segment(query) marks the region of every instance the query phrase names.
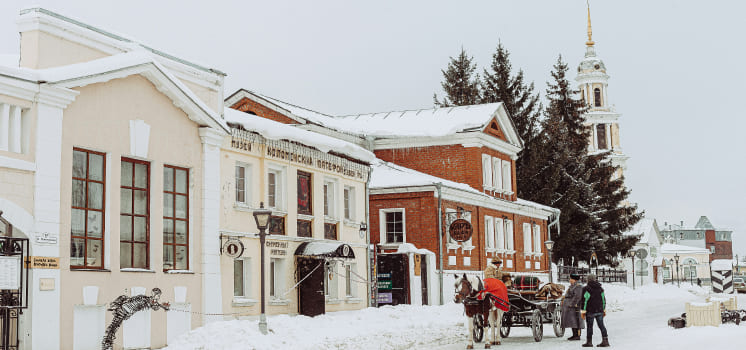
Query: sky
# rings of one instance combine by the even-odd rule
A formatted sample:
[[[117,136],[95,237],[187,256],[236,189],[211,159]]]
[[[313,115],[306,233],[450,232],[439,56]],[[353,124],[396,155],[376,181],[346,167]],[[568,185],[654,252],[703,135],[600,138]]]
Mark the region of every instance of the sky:
[[[521,69],[543,98],[550,72],[559,55],[570,65],[571,78],[584,54],[586,37],[586,0],[489,1],[389,0],[358,2],[339,0],[292,1],[52,0],[0,0],[0,54],[19,52],[19,37],[15,23],[19,9],[40,6],[112,32],[119,33],[176,56],[226,72],[226,97],[241,87],[328,114],[337,115],[433,108],[433,93],[441,94],[442,69],[463,49],[474,58],[480,72],[488,66],[499,41],[509,51],[514,70]],[[746,52],[741,35],[746,32],[746,1],[641,0],[607,1],[591,0],[590,4],[596,53],[605,62],[609,76],[609,100],[620,114],[622,150],[630,157],[625,175],[631,201],[660,223],[681,223],[692,227],[703,214],[717,227],[733,229],[734,253],[746,256],[746,184],[743,180],[746,167],[742,90],[746,75]]]

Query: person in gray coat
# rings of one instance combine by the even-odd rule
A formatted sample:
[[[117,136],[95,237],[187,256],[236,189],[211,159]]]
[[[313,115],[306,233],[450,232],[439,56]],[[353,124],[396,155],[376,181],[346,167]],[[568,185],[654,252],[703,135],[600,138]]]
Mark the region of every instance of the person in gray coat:
[[[573,272],[570,276],[570,285],[564,297],[561,308],[561,326],[564,328],[572,328],[572,336],[567,339],[570,340],[581,340],[580,333],[584,326],[584,322],[581,322],[580,309],[582,298],[582,294],[583,287],[579,282],[580,276]]]

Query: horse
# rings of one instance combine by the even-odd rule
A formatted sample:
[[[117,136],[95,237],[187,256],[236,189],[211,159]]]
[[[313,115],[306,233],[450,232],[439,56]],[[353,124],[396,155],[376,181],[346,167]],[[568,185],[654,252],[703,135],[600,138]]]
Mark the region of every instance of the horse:
[[[474,335],[474,324],[473,317],[478,314],[482,314],[482,320],[488,321],[485,327],[489,326],[490,330],[488,332],[488,336],[485,340],[485,349],[489,349],[493,345],[500,345],[501,341],[500,331],[504,310],[497,306],[491,294],[482,292],[482,298],[477,297],[484,288],[484,284],[478,276],[468,276],[464,273],[461,277],[455,275],[456,280],[454,284],[455,291],[454,302],[464,304],[465,313],[467,317],[467,321],[469,332],[469,340],[467,345],[467,349],[473,349]],[[503,306],[508,305],[508,300],[497,299]],[[497,283],[505,287],[502,281],[494,280],[493,283]]]

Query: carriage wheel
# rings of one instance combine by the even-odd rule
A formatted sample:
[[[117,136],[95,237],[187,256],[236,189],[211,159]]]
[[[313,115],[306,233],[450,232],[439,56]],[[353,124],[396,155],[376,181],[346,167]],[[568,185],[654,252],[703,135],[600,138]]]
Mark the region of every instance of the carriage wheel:
[[[536,342],[540,342],[543,337],[543,324],[540,311],[538,309],[534,309],[532,315],[531,322],[531,326],[533,335]]]
[[[553,328],[555,336],[560,337],[564,336],[565,328],[561,326],[561,312],[559,308],[555,308],[554,312],[552,314],[552,318]]]
[[[508,314],[507,311],[503,316],[501,327],[499,331],[500,332],[501,338],[506,338],[509,336],[511,328],[511,318]]]
[[[484,334],[484,324],[483,315],[481,314],[477,314],[472,317],[473,321],[473,340],[476,342],[480,342],[483,340]]]

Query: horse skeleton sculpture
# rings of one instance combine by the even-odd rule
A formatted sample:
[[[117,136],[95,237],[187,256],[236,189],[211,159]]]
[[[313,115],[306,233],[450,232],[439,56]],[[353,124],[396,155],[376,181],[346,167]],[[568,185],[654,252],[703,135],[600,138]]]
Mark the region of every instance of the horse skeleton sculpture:
[[[109,350],[113,349],[113,344],[117,331],[123,322],[128,319],[138,311],[145,310],[149,308],[154,310],[163,309],[168,311],[170,307],[169,302],[159,303],[159,298],[162,291],[158,288],[153,288],[151,292],[152,296],[138,295],[131,297],[124,295],[117,297],[111,304],[108,310],[113,311],[114,315],[113,319],[107,328],[105,336],[102,342],[102,350]]]
[[[483,320],[489,321],[485,327],[489,326],[488,336],[485,340],[485,349],[489,349],[491,345],[499,345],[501,342],[500,330],[501,329],[504,310],[498,306],[506,307],[509,305],[507,299],[503,300],[488,293],[481,292],[484,285],[479,277],[475,276],[468,276],[465,274],[460,277],[456,275],[456,280],[454,285],[455,291],[454,302],[464,304],[465,311],[469,332],[469,337],[467,349],[473,349],[475,320],[476,315],[481,314]],[[504,284],[500,281],[494,279],[494,282],[501,284],[503,289],[505,288]]]

